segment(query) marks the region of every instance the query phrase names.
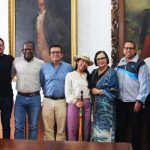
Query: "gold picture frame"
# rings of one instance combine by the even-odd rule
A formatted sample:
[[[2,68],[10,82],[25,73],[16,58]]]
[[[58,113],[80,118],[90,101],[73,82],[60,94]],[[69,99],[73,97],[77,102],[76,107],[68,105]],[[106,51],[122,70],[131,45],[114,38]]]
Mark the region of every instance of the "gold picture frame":
[[[16,56],[16,0],[9,0],[9,50],[10,54],[14,56],[15,58]],[[74,64],[73,62],[73,58],[77,53],[77,46],[78,44],[77,35],[78,37],[77,32],[78,29],[77,24],[77,0],[70,0],[71,6],[70,5],[71,9],[71,32],[70,30],[71,34],[71,63]]]
[[[142,1],[138,0],[131,0],[133,1],[127,0],[118,0],[119,2],[119,13],[118,11],[119,17],[119,55],[123,57],[123,53],[122,49],[125,41],[132,40],[135,42],[137,51],[139,55],[143,58],[150,57],[149,48],[147,47],[150,47],[149,41],[146,40],[149,38],[150,38],[149,34],[150,28],[150,21],[149,17],[150,13],[150,1],[144,0]]]

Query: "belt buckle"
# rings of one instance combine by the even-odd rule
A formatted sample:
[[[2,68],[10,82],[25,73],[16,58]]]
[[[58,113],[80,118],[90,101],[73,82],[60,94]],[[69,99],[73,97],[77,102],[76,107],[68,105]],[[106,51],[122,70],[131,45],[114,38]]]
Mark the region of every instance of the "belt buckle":
[[[31,92],[30,96],[34,96],[36,94],[32,93]]]
[[[55,100],[59,100],[61,98],[59,97],[52,97],[49,99]]]

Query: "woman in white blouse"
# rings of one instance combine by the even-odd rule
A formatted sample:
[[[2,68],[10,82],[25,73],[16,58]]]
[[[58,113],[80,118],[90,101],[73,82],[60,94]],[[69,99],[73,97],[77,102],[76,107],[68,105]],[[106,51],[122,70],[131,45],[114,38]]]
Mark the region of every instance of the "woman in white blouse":
[[[90,75],[87,70],[87,67],[93,64],[93,63],[87,55],[83,54],[74,57],[74,61],[76,62],[75,69],[76,70],[72,72],[67,74],[65,82],[65,92],[66,100],[68,104],[67,117],[67,123],[68,137],[68,141],[77,141],[78,139],[79,120],[79,113],[80,107],[82,107],[84,111],[83,118],[84,118],[84,122],[83,133],[84,133],[83,137],[84,141],[85,141],[89,140],[90,120],[91,109],[90,108]],[[81,102],[81,91],[83,91],[83,102]]]

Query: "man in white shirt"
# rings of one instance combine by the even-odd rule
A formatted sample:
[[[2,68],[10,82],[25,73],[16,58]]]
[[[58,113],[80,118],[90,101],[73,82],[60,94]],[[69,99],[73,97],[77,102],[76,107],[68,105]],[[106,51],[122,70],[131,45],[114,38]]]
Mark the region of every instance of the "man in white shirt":
[[[15,139],[24,139],[25,135],[24,131],[25,125],[26,113],[28,116],[29,128],[28,135],[28,139],[37,139],[38,123],[39,114],[40,110],[41,102],[40,91],[41,87],[40,80],[40,72],[43,61],[38,59],[34,57],[35,50],[34,47],[34,43],[30,42],[31,41],[27,41],[23,43],[23,47],[22,52],[24,56],[25,57],[19,57],[14,60],[13,65],[12,72],[12,76],[17,75],[16,88],[18,92],[17,97],[16,95],[15,110]]]

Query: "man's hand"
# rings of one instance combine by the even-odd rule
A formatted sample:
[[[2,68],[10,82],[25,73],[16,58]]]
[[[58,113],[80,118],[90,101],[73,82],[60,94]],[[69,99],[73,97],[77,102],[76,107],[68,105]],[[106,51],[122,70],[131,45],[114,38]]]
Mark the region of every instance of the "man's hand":
[[[137,100],[134,106],[134,112],[137,113],[141,111],[142,107],[142,103],[138,101]]]

